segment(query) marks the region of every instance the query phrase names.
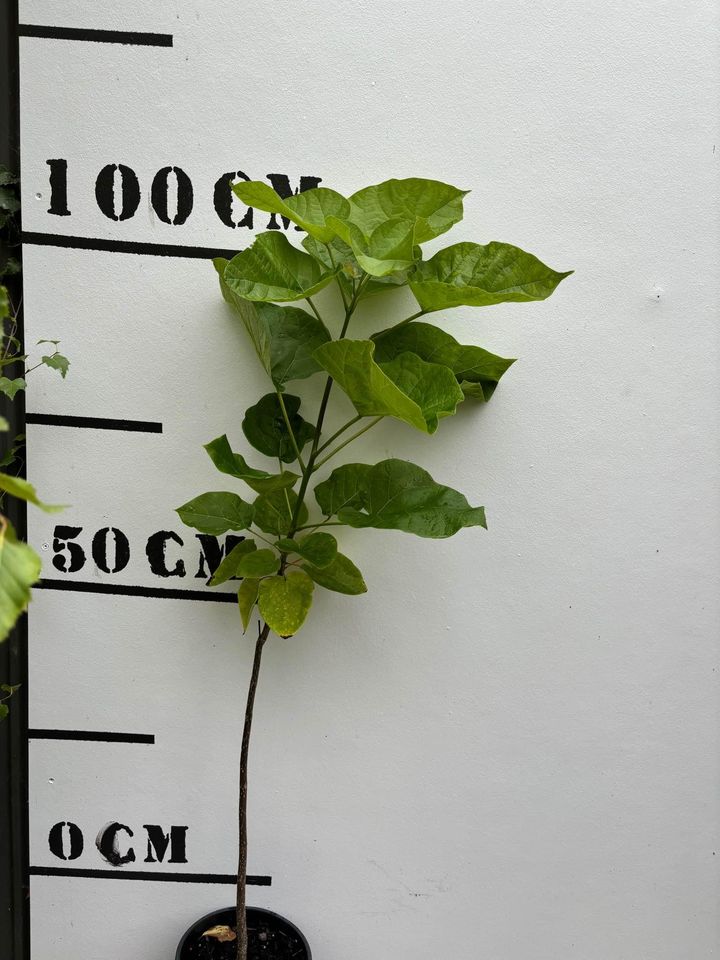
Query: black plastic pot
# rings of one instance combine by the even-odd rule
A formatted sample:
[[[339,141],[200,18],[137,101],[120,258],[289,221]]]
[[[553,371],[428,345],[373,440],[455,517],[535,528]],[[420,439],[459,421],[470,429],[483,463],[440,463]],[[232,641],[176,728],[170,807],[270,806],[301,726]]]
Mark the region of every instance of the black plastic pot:
[[[312,960],[310,948],[304,936],[290,921],[271,911],[260,908],[248,907],[247,912],[249,951],[250,960],[265,958],[274,960]],[[199,919],[185,932],[178,946],[175,960],[230,960],[235,960],[236,941],[230,941],[222,944],[210,938],[201,939],[202,932],[217,925],[235,926],[235,907],[215,911]]]

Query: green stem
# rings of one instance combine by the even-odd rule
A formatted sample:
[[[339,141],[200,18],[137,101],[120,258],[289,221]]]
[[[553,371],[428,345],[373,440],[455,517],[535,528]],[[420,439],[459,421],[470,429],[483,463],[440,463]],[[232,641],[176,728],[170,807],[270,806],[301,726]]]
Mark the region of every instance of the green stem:
[[[310,306],[317,319],[322,323],[323,323],[322,319],[320,315],[311,298],[307,296],[306,301]]]
[[[314,469],[317,470],[330,459],[346,446],[384,419],[383,415],[375,418],[361,429],[349,437],[332,450],[322,459],[314,463]]]
[[[307,469],[303,460],[293,431],[290,422],[281,391],[276,388],[276,392],[283,416],[291,441],[295,454],[304,477]]]
[[[350,427],[363,418],[361,414],[346,423],[334,434],[318,448],[317,454],[322,453],[333,441]]]

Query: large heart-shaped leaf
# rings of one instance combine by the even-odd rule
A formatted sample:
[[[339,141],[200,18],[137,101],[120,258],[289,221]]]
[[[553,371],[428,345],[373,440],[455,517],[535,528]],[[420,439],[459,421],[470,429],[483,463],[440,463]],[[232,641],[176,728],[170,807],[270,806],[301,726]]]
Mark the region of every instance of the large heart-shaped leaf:
[[[247,529],[253,521],[253,506],[243,500],[236,494],[229,492],[208,492],[197,497],[175,510],[184,524],[205,533],[217,535],[233,530]]]
[[[374,335],[372,340],[376,343],[375,359],[380,364],[392,361],[407,351],[416,354],[426,361],[447,366],[452,370],[464,394],[480,400],[489,400],[502,376],[515,361],[497,356],[477,346],[461,344],[445,331],[431,324],[416,321],[394,327]]]
[[[293,490],[279,490],[266,495],[259,496],[254,502],[254,523],[264,532],[269,533],[281,538],[286,536],[292,527],[292,520],[298,498]],[[308,512],[304,502],[298,511],[297,524],[303,526],[308,518]]]
[[[0,641],[4,640],[22,612],[26,609],[31,598],[31,588],[40,577],[41,563],[39,556],[25,543],[18,540],[15,531],[8,521],[4,521],[4,526],[0,535]]]
[[[359,463],[349,463],[340,468],[334,470],[327,479],[317,484],[314,490],[316,500],[323,514],[328,517],[336,515],[345,507],[361,507],[364,502],[364,497],[367,486],[368,476],[371,469],[370,465]]]
[[[422,243],[440,235],[463,218],[462,199],[467,192],[441,182],[418,178],[403,179],[393,179],[360,190],[350,197],[351,210],[349,219],[368,236],[379,224],[398,217],[414,223],[415,243]]]
[[[267,394],[247,410],[242,423],[242,429],[247,439],[256,450],[287,463],[293,462],[297,456],[285,420],[279,398],[276,394]],[[294,438],[300,451],[315,436],[315,428],[299,415],[300,400],[297,396],[286,394],[283,399]]]
[[[262,365],[276,386],[281,389],[287,381],[307,378],[318,371],[319,367],[312,354],[319,345],[331,339],[329,331],[317,317],[297,307],[284,307],[273,303],[253,302],[234,293],[223,279],[224,269],[228,262],[218,258],[214,262],[220,275],[220,283],[224,298],[233,306],[243,322]]]
[[[301,566],[316,583],[332,591],[350,595],[357,595],[368,591],[361,573],[354,563],[345,555],[338,552],[330,563],[321,568],[308,562]]]
[[[284,576],[274,576],[261,580],[259,585],[258,604],[260,614],[268,625],[281,637],[287,637],[295,634],[304,622],[311,607],[314,585],[312,579],[302,570],[288,571]]]
[[[213,462],[219,471],[242,480],[257,493],[269,493],[274,490],[292,487],[300,479],[299,475],[290,471],[284,471],[279,474],[272,474],[249,466],[241,454],[233,452],[226,435],[222,435],[204,446]]]
[[[394,529],[429,538],[443,538],[451,536],[463,527],[486,526],[483,507],[471,507],[464,495],[453,489],[436,483],[427,471],[412,463],[396,459],[388,459],[368,468],[364,475],[364,484],[352,506],[344,506],[337,511],[338,520],[351,526],[361,528]],[[349,481],[342,476],[348,472],[351,483],[357,480],[357,464],[348,464],[335,469],[326,483],[341,486]]]
[[[422,310],[427,313],[461,305],[482,306],[505,302],[520,302],[542,300],[550,296],[561,280],[573,272],[557,273],[534,256],[512,245],[495,242],[484,245],[465,242],[456,244],[438,252],[430,260],[419,263],[409,279],[409,285]]]
[[[232,292],[243,298],[254,301],[295,301],[309,297],[323,288],[332,280],[333,272],[324,270],[315,258],[291,245],[284,234],[276,231],[269,231],[258,235],[251,247],[240,252],[224,267],[223,280]]]
[[[375,343],[368,341],[343,339],[324,344],[315,351],[315,357],[348,395],[360,415],[367,416],[389,415],[408,423],[425,433],[435,433],[439,418],[453,414],[463,395],[451,370],[438,364],[429,364],[416,355],[408,353],[388,364],[379,366],[373,358]]]
[[[326,244],[335,236],[334,228],[326,226],[326,220],[330,215],[344,220],[350,213],[350,202],[340,194],[332,190],[320,187],[301,192],[286,199],[281,198],[273,188],[261,181],[239,182],[233,185],[233,192],[248,206],[268,212],[281,215],[295,223],[313,237]]]

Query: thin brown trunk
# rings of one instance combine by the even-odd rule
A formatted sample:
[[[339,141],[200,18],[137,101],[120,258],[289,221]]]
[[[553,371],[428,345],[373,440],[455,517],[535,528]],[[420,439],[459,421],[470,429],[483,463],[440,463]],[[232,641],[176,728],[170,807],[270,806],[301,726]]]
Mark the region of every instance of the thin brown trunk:
[[[240,761],[238,818],[239,836],[238,871],[236,909],[237,939],[237,960],[247,960],[248,947],[246,913],[247,840],[247,811],[248,765],[249,748],[255,698],[257,687],[263,647],[269,634],[269,628],[266,623],[259,632],[255,650],[251,677],[247,699]]]

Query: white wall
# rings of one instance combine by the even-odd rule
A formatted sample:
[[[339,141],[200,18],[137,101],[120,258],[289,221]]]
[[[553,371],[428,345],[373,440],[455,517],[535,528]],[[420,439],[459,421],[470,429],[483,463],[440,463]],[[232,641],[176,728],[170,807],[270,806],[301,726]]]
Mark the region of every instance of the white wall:
[[[370,591],[363,597],[318,596],[310,624],[294,639],[269,644],[261,682],[252,768],[250,872],[273,875],[272,888],[251,888],[251,899],[297,921],[319,960],[477,960],[706,960],[717,953],[718,702],[718,228],[718,10],[711,0],[418,2],[168,0],[117,4],[23,0],[23,22],[174,33],[173,49],[21,39],[24,227],[32,232],[218,247],[244,247],[251,235],[220,224],[211,204],[213,182],[227,170],[316,176],[343,193],[392,176],[432,176],[471,190],[463,224],[435,246],[462,239],[512,241],[572,275],[546,303],[457,310],[442,321],[456,337],[519,359],[486,410],[464,412],[427,439],[400,424],[381,427],[358,444],[356,459],[411,458],[487,507],[490,527],[434,543],[391,532],[347,532],[342,543],[364,572]],[[116,576],[85,570],[74,578],[167,587],[148,572],[143,542],[156,529],[183,531],[172,508],[218,482],[200,446],[224,430],[241,446],[240,415],[265,387],[254,357],[218,296],[209,261],[29,246],[25,250],[27,340],[59,337],[73,364],[67,380],[37,376],[27,396],[31,412],[163,421],[162,436],[29,425],[29,471],[46,500],[73,504],[60,516],[31,515],[31,541],[44,551],[49,578],[54,524],[82,525],[84,545],[98,527],[119,526],[131,540],[131,564]],[[92,839],[107,821],[188,825],[188,865],[157,864],[157,871],[233,872],[237,740],[252,641],[241,638],[233,605],[38,590],[30,612],[31,727],[154,732],[156,745],[31,742],[31,858],[36,867],[104,868]],[[32,880],[32,960],[167,960],[188,923],[233,898],[230,886],[35,876]],[[135,218],[114,224],[94,204],[94,178],[106,163],[126,163],[139,174],[144,196]],[[183,167],[195,184],[194,214],[183,227],[160,224],[148,205],[149,180],[166,164]],[[64,819],[81,825],[87,843],[81,859],[65,865],[48,851],[48,829]],[[47,214],[49,158],[67,158],[70,217]],[[360,336],[382,319],[370,309],[355,327]],[[203,588],[191,575],[175,587]]]

